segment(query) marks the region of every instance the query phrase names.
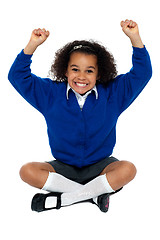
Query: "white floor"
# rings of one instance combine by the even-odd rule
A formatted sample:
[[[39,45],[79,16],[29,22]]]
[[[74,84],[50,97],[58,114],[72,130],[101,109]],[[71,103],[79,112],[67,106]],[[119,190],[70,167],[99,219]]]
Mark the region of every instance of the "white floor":
[[[89,203],[84,203],[62,208],[59,210],[54,210],[42,213],[38,213],[30,211],[30,203],[32,196],[35,192],[19,183],[17,188],[8,192],[4,191],[6,200],[3,199],[3,204],[1,214],[3,213],[3,217],[1,226],[3,226],[1,233],[7,239],[14,237],[19,240],[20,239],[26,240],[31,239],[43,239],[56,238],[63,239],[63,238],[72,240],[77,239],[77,240],[90,238],[95,239],[117,239],[117,238],[125,240],[143,239],[147,237],[151,239],[158,239],[159,233],[158,211],[159,203],[158,199],[159,197],[157,193],[151,194],[146,188],[141,190],[137,180],[136,182],[119,193],[111,197],[109,213],[102,213],[96,206]]]

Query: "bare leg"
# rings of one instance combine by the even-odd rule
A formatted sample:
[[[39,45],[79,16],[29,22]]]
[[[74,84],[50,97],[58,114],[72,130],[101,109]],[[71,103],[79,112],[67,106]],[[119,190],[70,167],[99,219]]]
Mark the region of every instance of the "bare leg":
[[[133,180],[136,174],[136,169],[134,165],[130,162],[126,161],[120,161],[118,162],[114,162],[109,165],[102,171],[100,175],[105,174],[106,174],[107,179],[109,183],[113,190],[115,190],[115,191],[119,189],[130,182],[132,180]]]
[[[23,166],[22,167],[20,170],[20,176],[22,180],[32,186],[37,188],[42,189],[48,177],[50,171],[51,172],[55,172],[54,168],[49,164],[47,163],[43,163],[31,162],[33,163],[28,163]]]

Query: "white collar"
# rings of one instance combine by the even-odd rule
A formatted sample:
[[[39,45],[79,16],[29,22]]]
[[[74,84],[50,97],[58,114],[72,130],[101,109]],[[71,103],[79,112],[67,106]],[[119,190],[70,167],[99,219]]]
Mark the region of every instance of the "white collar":
[[[96,86],[96,84],[94,87],[83,96],[85,99],[93,90],[95,92],[96,98],[97,100],[98,98],[98,92]],[[69,83],[68,82],[67,87],[66,96],[68,101],[69,97],[69,90],[72,89],[72,90],[76,95],[77,96],[81,96],[82,97],[80,94],[76,92],[70,87]]]

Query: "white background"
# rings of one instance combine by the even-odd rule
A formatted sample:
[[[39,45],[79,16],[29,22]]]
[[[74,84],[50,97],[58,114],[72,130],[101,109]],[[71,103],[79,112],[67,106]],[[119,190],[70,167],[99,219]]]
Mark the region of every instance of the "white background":
[[[16,0],[12,1],[6,0],[0,3],[0,103],[0,136],[1,140],[0,149],[0,186],[1,190],[0,197],[1,215],[0,237],[4,239],[24,239],[67,239],[71,240],[90,239],[130,240],[150,238],[155,240],[159,238],[160,197],[159,193],[160,177],[160,166],[159,143],[160,129],[159,125],[160,119],[159,105],[160,101],[159,91],[160,87],[159,46],[159,4],[158,0],[146,1],[135,0],[131,1],[123,0],[119,1],[89,0],[76,1],[72,0],[65,1],[59,0],[51,1],[47,0],[43,1],[31,0],[26,1]],[[121,30],[120,21],[127,18],[137,21],[143,41],[150,54],[153,67],[153,77],[147,86],[135,102],[120,116],[117,127],[117,143],[113,155],[122,160],[129,160],[136,165],[138,172],[136,178],[119,193],[111,197],[110,209],[107,214],[102,213],[95,205],[87,204],[80,204],[39,214],[30,210],[30,203],[33,195],[39,191],[20,181],[19,170],[22,165],[31,161],[52,161],[44,119],[38,111],[33,108],[16,92],[7,79],[8,71],[16,56],[26,45],[34,28],[43,27],[51,31],[50,37],[37,51],[33,57],[32,70],[37,76],[46,77],[56,50],[68,42],[77,39],[92,39],[97,40],[107,47],[113,54],[118,66],[118,73],[126,73],[131,67],[132,48],[129,40]]]

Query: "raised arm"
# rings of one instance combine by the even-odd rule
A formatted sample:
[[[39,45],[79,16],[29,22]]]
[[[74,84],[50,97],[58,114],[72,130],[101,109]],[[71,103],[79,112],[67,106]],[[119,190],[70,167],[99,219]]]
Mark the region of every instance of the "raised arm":
[[[54,97],[53,86],[53,82],[48,78],[41,78],[31,73],[31,69],[30,66],[32,61],[31,60],[32,55],[39,45],[40,45],[48,38],[49,34],[49,32],[44,29],[37,29],[32,32],[30,40],[25,49],[20,52],[12,65],[8,75],[9,80],[16,90],[20,93],[22,97],[43,114],[45,113],[51,96]]]
[[[140,93],[146,85],[150,79],[152,75],[152,68],[149,54],[141,39],[137,23],[131,20],[126,20],[121,22],[121,26],[124,33],[130,38],[133,48],[132,63],[132,67],[130,71],[128,73],[119,75],[115,80],[111,86],[114,95],[118,105],[120,113],[126,109],[135,99]]]

